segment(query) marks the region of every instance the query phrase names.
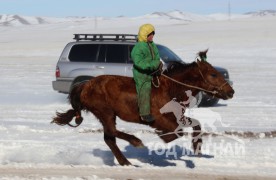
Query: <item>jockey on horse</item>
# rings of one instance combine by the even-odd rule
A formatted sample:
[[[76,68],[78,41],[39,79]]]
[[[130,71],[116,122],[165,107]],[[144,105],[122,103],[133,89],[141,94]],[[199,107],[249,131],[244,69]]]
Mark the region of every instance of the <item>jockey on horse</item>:
[[[150,24],[145,24],[140,27],[138,35],[138,41],[134,47],[131,53],[131,57],[134,63],[133,68],[133,75],[135,82],[138,99],[139,112],[141,120],[149,123],[155,120],[150,111],[151,87],[152,76],[155,71],[162,68],[162,64],[160,61],[160,56],[157,47],[153,41],[153,37],[155,34],[155,28]]]

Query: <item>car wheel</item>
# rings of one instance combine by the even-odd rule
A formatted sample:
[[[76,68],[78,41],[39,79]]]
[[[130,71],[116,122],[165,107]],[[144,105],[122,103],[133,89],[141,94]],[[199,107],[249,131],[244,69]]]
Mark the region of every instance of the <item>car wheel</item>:
[[[70,95],[70,93],[74,87],[78,85],[86,82],[93,78],[94,77],[86,76],[81,76],[83,77],[79,77],[75,79],[72,83],[70,88],[69,93]]]

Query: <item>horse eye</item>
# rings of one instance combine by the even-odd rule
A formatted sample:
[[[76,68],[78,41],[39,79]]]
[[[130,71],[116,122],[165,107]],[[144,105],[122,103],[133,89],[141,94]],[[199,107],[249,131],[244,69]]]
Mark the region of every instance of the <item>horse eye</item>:
[[[217,74],[211,74],[212,77],[215,78],[217,77]]]

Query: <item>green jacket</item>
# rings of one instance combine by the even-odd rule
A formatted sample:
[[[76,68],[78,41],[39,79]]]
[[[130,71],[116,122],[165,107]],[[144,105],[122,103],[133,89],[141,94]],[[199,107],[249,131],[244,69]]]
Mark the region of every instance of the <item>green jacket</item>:
[[[134,79],[141,78],[147,80],[151,79],[151,78],[150,74],[156,70],[157,70],[158,67],[160,62],[160,56],[157,48],[154,42],[138,42],[134,47],[131,53],[131,56],[134,63],[133,73]],[[152,48],[152,53],[151,51]]]

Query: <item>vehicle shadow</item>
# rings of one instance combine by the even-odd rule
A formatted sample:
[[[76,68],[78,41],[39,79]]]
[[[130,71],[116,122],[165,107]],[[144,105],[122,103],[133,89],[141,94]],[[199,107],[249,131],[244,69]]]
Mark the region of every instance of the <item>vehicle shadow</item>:
[[[219,103],[213,106],[214,107],[226,107],[228,105],[226,104]]]
[[[211,105],[212,109],[214,107],[225,107],[229,105],[226,104],[218,103],[216,104],[212,106]],[[200,104],[199,109],[200,107],[205,108],[209,108],[211,107],[208,105],[203,105],[205,104],[201,105]]]
[[[184,162],[186,167],[191,169],[195,168],[195,165],[191,158],[214,158],[214,156],[208,155],[203,155],[199,156],[193,155],[193,153],[189,150],[183,147],[181,147],[177,145],[165,150],[163,149],[150,150],[146,147],[142,148],[136,148],[130,145],[129,145],[124,148],[123,154],[129,159],[136,159],[141,162],[144,163],[150,164],[154,166],[163,167],[174,166],[178,165],[172,161],[180,161]],[[117,165],[114,162],[115,158],[111,151],[105,151],[100,149],[96,149],[92,152],[94,156],[99,157],[102,159],[105,165],[113,166]],[[186,155],[182,156],[184,151]]]

